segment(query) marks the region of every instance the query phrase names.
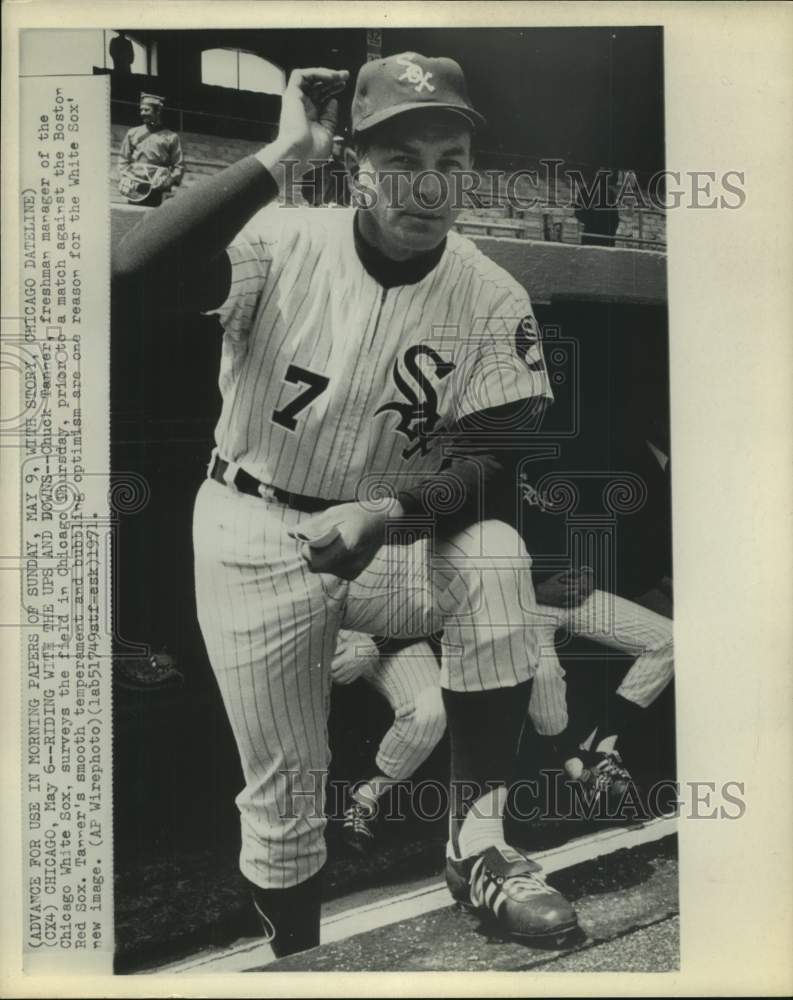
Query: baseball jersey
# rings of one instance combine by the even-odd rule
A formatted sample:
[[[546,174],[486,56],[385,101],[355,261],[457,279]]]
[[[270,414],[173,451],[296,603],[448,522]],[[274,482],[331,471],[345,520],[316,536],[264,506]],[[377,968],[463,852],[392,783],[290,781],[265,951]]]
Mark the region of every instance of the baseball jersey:
[[[354,246],[354,209],[269,207],[258,213],[227,249],[233,267],[228,299],[216,310],[224,331],[219,382],[223,408],[216,429],[217,452],[263,482],[294,493],[331,500],[352,500],[368,492],[379,481],[401,490],[436,472],[442,460],[438,446],[445,430],[468,414],[522,399],[552,396],[537,327],[526,290],[467,239],[451,231],[438,264],[418,282],[385,289],[365,269]]]

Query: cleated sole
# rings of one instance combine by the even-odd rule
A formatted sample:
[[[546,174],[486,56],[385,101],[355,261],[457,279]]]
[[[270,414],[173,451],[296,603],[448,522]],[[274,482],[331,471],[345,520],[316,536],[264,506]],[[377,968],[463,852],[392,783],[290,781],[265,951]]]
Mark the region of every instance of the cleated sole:
[[[454,905],[463,911],[477,917],[485,924],[491,926],[506,936],[520,943],[527,944],[534,942],[539,944],[558,943],[562,942],[581,929],[577,919],[568,924],[548,932],[531,934],[523,934],[505,929],[499,925],[497,921],[488,911],[484,911],[469,902],[455,899]]]

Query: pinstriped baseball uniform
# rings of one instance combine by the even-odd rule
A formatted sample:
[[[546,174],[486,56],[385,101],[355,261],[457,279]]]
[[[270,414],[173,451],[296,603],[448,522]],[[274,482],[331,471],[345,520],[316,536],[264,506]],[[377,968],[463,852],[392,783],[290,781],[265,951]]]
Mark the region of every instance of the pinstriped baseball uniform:
[[[267,209],[257,215],[228,249],[233,268],[231,296],[218,312],[224,329],[220,384],[224,404],[215,437],[220,454],[263,482],[299,494],[333,500],[352,500],[362,478],[378,473],[390,483],[408,482],[435,472],[440,460],[425,437],[472,412],[531,397],[553,398],[536,336],[523,359],[515,351],[516,327],[524,319],[534,322],[528,296],[518,283],[465,238],[451,231],[440,263],[419,282],[386,290],[368,274],[355,252],[352,209]]]
[[[356,673],[385,698],[394,713],[394,721],[380,742],[376,758],[376,765],[382,773],[391,778],[401,780],[409,778],[427,758],[442,738],[446,726],[445,713],[442,700],[437,659],[429,643],[420,641],[381,656],[372,638],[363,634],[341,630],[332,668],[334,681],[338,667],[346,660],[356,658]]]
[[[673,677],[673,644],[671,620],[635,603],[608,592],[596,590],[579,607],[562,608],[539,605],[538,609],[544,620],[538,631],[540,658],[533,684],[529,708],[530,717],[540,735],[558,735],[568,723],[565,673],[559,662],[554,643],[554,633],[563,626],[574,635],[587,638],[613,649],[637,657],[617,690],[621,696],[643,708],[648,707],[662,692]]]
[[[218,314],[224,330],[220,378],[223,406],[216,432],[217,453],[228,462],[227,483],[240,468],[263,483],[306,496],[347,501],[369,491],[372,477],[397,490],[437,471],[442,460],[432,435],[464,415],[512,401],[552,396],[529,301],[524,289],[466,239],[451,232],[437,266],[417,282],[385,290],[364,270],[354,246],[352,209],[281,209],[261,211],[230,247],[233,286]],[[241,871],[263,889],[299,884],[319,870],[325,859],[322,775],[328,763],[326,720],[332,659],[340,627],[376,635],[420,637],[442,629],[441,685],[456,691],[495,689],[529,680],[537,661],[531,560],[516,530],[499,521],[480,521],[446,539],[384,546],[354,582],[308,571],[288,530],[309,516],[277,502],[266,490],[259,499],[208,478],[199,491],[193,523],[198,617],[240,753],[246,785],[237,799],[242,825]]]

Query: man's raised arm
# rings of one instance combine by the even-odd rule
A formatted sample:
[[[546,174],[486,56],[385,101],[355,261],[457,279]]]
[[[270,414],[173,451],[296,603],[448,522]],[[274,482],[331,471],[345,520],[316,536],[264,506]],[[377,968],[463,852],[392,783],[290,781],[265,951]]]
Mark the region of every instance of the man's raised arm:
[[[120,242],[112,257],[113,296],[155,302],[158,309],[208,310],[223,303],[230,283],[230,264],[224,250],[254,214],[275,198],[289,175],[300,177],[308,168],[310,160],[328,156],[336,124],[337,106],[335,95],[345,87],[349,72],[315,68],[293,71],[283,96],[278,138],[266,148],[195,185],[147,216]]]

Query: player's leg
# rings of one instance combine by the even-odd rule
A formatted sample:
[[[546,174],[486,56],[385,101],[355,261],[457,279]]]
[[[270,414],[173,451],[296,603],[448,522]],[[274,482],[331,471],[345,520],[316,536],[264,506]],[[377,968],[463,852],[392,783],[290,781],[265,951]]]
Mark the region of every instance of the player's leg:
[[[345,815],[345,838],[349,845],[362,852],[372,848],[379,800],[389,789],[411,777],[435,748],[445,732],[445,714],[441,694],[438,661],[428,641],[421,641],[384,649],[379,658],[369,661],[361,676],[387,700],[394,713],[394,721],[382,739],[375,760],[376,772],[356,786],[351,793],[351,803]]]
[[[429,643],[421,641],[382,653],[380,662],[365,674],[367,682],[387,700],[394,711],[394,723],[384,736],[377,753],[376,763],[381,773],[394,782],[407,779],[423,764],[443,737],[446,725],[441,693],[438,660]]]
[[[544,882],[535,864],[504,843],[503,816],[520,733],[526,718],[531,677],[537,664],[536,605],[530,571],[531,560],[518,534],[503,522],[485,521],[436,544],[430,560],[426,546],[388,546],[350,587],[344,625],[379,634],[428,634],[443,627],[441,680],[451,748],[452,803],[447,879],[454,896],[495,917],[507,931],[518,937],[559,936],[576,926],[575,912],[567,901]]]
[[[576,927],[576,915],[570,904],[544,881],[538,865],[505,844],[503,818],[519,740],[527,714],[531,681],[539,660],[540,634],[529,555],[517,531],[500,521],[486,521],[475,524],[437,547],[432,573],[445,626],[442,645],[442,680],[451,746],[452,798],[447,881],[454,896],[494,915],[514,937],[557,937]]]
[[[325,861],[324,782],[328,759],[327,728],[330,682],[330,661],[337,631],[336,609],[319,580],[305,570],[293,541],[286,536],[287,519],[294,513],[207,480],[200,489],[194,515],[196,594],[200,625],[240,755],[246,785],[237,798],[242,830],[241,871],[251,885],[267,936],[274,934],[273,949],[281,955],[319,943],[319,873]]]
[[[576,737],[574,727],[570,725],[568,710],[566,673],[561,665],[556,649],[556,633],[563,624],[566,612],[563,608],[540,605],[537,632],[540,649],[538,666],[533,680],[529,708],[529,719],[544,748],[541,752],[544,767],[550,767],[551,773],[564,770],[568,760],[573,770],[577,764],[571,759],[579,754],[578,744],[581,734]]]
[[[565,731],[568,724],[567,691],[566,674],[559,661],[555,644],[556,633],[561,624],[562,609],[543,606],[538,607],[540,613],[536,630],[539,649],[538,665],[534,675],[529,705],[529,716],[537,733],[542,736],[557,736]]]
[[[355,785],[345,797],[345,806],[342,821],[342,840],[351,848],[362,854],[369,852],[374,842],[375,811],[377,799],[381,793],[378,784],[379,775],[374,774],[369,780]],[[378,647],[372,637],[360,632],[343,629],[339,631],[331,669],[333,683],[341,685],[350,684],[375,670],[379,663],[380,655]]]
[[[644,723],[643,712],[661,694],[673,677],[674,667],[672,621],[635,603],[608,592],[597,590],[582,604],[565,612],[565,626],[575,635],[584,637],[636,658],[616,691],[610,692],[600,711],[596,728],[577,753],[572,747],[564,765],[569,777],[606,791],[617,804],[624,796],[631,780],[630,773],[621,760],[618,749],[620,739],[640,732]]]

